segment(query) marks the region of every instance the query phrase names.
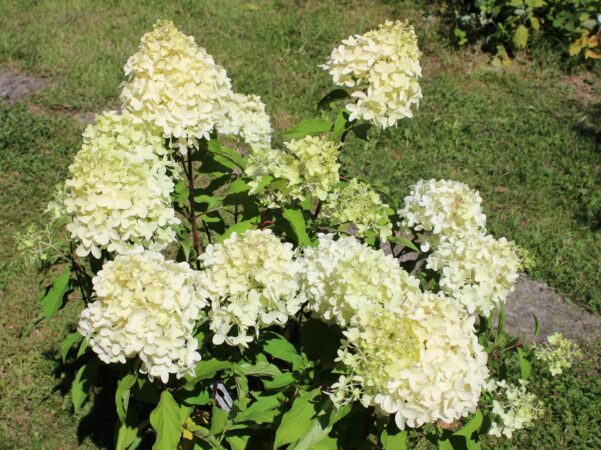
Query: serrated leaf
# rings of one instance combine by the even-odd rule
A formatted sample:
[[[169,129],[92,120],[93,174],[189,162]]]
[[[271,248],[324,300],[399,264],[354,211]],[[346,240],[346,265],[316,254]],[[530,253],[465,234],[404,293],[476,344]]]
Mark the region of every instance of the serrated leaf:
[[[182,414],[182,409],[187,412],[187,408],[182,408],[175,400],[169,391],[162,391],[159,402],[156,407],[150,414],[150,423],[152,427],[156,432],[156,439],[152,449],[155,450],[171,450],[176,449],[182,434],[182,426],[186,419],[186,415]]]
[[[311,240],[307,233],[305,220],[302,211],[294,209],[286,208],[283,212],[283,217],[289,224],[295,236],[296,241],[298,245],[307,246],[311,246]]]
[[[301,368],[305,365],[305,362],[301,355],[299,355],[294,346],[284,338],[276,333],[270,332],[272,333],[265,333],[266,338],[263,347],[263,351],[275,357],[276,358],[292,364],[293,370],[297,370]]]
[[[320,133],[329,131],[332,127],[332,123],[330,121],[323,119],[309,119],[301,122],[292,128],[281,134],[284,139],[299,139],[304,137],[308,135],[312,135]]]
[[[247,192],[250,188],[250,187],[246,182],[246,181],[241,178],[238,178],[231,183],[228,188],[228,194],[235,194],[243,192]]]
[[[63,364],[65,362],[69,351],[73,346],[75,344],[82,341],[83,337],[79,332],[71,333],[64,338],[60,345],[60,353]]]
[[[275,434],[274,450],[285,444],[289,444],[298,440],[307,434],[313,425],[313,420],[317,415],[317,406],[313,401],[320,393],[319,388],[308,392],[302,392],[294,401],[290,409],[283,415],[282,420]]]
[[[115,394],[115,401],[117,414],[122,425],[125,421],[128,409],[130,395],[130,391],[134,384],[137,378],[133,373],[127,373],[118,380],[117,387]]]
[[[99,360],[95,359],[92,359],[80,367],[75,376],[71,389],[72,399],[75,413],[78,413],[80,409],[87,397],[90,389],[97,379],[99,367]]]
[[[331,103],[340,100],[350,98],[350,94],[344,89],[338,88],[331,91],[324,96],[318,103],[317,109],[322,109]]]
[[[69,283],[71,272],[70,267],[66,267],[63,271],[54,281],[50,288],[41,300],[43,313],[47,320],[55,316],[63,304],[63,299],[69,288]]]
[[[516,47],[522,49],[526,47],[528,39],[528,36],[529,32],[527,27],[523,25],[519,25],[517,28],[513,37],[513,41]]]

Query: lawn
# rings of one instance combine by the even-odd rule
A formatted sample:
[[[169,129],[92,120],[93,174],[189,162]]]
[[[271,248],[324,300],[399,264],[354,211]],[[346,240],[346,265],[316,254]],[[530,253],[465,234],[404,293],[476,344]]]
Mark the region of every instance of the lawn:
[[[552,56],[544,51],[529,59],[521,57],[506,71],[489,66],[487,56],[474,49],[455,51],[447,47],[437,22],[413,3],[374,1],[180,1],[176,2],[106,1],[0,1],[0,66],[46,78],[47,88],[15,106],[0,105],[0,413],[0,448],[92,448],[109,445],[113,430],[102,426],[102,401],[73,420],[64,372],[58,363],[56,344],[72,324],[61,320],[28,328],[37,316],[37,276],[15,259],[12,234],[26,223],[38,220],[55,184],[63,178],[84,127],[75,115],[118,107],[119,82],[123,80],[122,67],[143,33],[159,18],[171,18],[182,31],[192,34],[227,69],[237,91],[260,94],[270,111],[275,129],[284,130],[300,119],[310,117],[318,99],[332,87],[328,75],[316,66],[324,61],[334,44],[351,33],[364,31],[389,18],[410,18],[416,25],[424,55],[423,100],[415,119],[402,122],[398,128],[374,135],[369,144],[351,139],[342,154],[350,173],[388,186],[399,203],[410,185],[421,178],[435,177],[461,180],[480,190],[492,233],[509,237],[531,252],[538,263],[531,275],[557,288],[564,297],[601,313],[601,150],[601,85],[598,68],[567,75]],[[542,397],[550,400],[547,418],[533,432],[520,434],[511,448],[593,448],[601,446],[598,422],[601,415],[599,372],[599,344],[592,343],[589,358],[563,380],[546,381],[535,387]]]

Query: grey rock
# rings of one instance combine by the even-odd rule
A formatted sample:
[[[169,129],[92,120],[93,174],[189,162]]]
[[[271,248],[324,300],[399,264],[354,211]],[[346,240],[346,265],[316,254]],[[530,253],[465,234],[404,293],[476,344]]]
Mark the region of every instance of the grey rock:
[[[560,332],[566,337],[584,343],[601,337],[601,317],[594,315],[577,305],[566,301],[552,288],[545,284],[531,279],[522,273],[516,283],[514,293],[509,297],[505,306],[506,318],[506,329],[508,333],[532,341],[535,323],[533,315],[537,317],[539,322],[540,332],[539,336],[533,339],[537,342],[545,341],[547,336],[556,332]]]
[[[43,89],[45,85],[45,81],[43,79],[19,73],[0,69],[0,98],[4,99],[9,104],[13,104],[17,101],[36,91]]]

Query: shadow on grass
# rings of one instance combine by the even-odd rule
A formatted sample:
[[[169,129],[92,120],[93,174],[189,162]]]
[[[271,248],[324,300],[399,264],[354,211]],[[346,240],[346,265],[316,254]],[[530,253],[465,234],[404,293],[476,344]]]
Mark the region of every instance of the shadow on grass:
[[[582,186],[579,191],[579,198],[581,206],[577,215],[577,219],[582,223],[594,231],[601,229],[601,188],[598,177],[595,173],[591,174],[583,174],[582,182]],[[585,118],[577,123],[573,128],[583,137],[592,141],[594,150],[601,155],[601,102],[599,102],[585,109]]]
[[[79,414],[73,414],[73,420],[78,420],[77,433],[78,443],[82,444],[87,438],[97,447],[101,449],[113,449],[113,441],[114,425],[117,419],[115,408],[115,401],[114,394],[116,389],[117,377],[115,371],[109,366],[101,364],[98,378],[89,395],[83,407],[83,412]],[[82,360],[88,360],[94,356],[87,355],[79,359],[69,358],[64,364],[57,351],[47,351],[43,356],[55,364],[54,375],[57,381],[54,390],[59,392],[64,396],[71,392],[71,387],[78,369],[82,364]]]

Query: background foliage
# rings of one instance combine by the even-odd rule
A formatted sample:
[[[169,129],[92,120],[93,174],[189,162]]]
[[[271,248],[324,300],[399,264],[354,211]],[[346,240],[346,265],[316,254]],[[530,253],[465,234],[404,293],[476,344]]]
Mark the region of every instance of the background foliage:
[[[184,32],[192,34],[227,68],[238,91],[260,93],[280,131],[300,119],[331,86],[327,74],[316,67],[327,56],[331,45],[353,32],[366,30],[387,18],[410,18],[416,25],[424,53],[424,97],[417,119],[401,125],[401,130],[383,133],[366,146],[357,142],[345,149],[346,167],[365,178],[388,185],[398,200],[417,179],[444,176],[461,180],[480,190],[492,233],[507,236],[533,252],[538,264],[533,275],[557,287],[564,295],[597,311],[601,308],[599,208],[601,170],[598,69],[569,76],[559,70],[558,58],[542,50],[527,64],[519,60],[505,73],[491,68],[482,54],[470,49],[453,54],[443,47],[436,19],[427,19],[417,5],[394,2],[306,2],[280,1],[250,2],[20,1],[0,0],[0,60],[3,65],[47,77],[47,88],[29,100],[27,106],[0,106],[0,303],[2,310],[0,321],[0,447],[64,448],[110,446],[113,431],[96,427],[103,419],[112,424],[113,399],[97,391],[94,401],[77,414],[78,424],[71,419],[71,399],[60,394],[71,386],[53,343],[65,334],[68,316],[77,314],[69,304],[65,317],[32,330],[26,327],[39,313],[35,275],[15,264],[11,233],[40,215],[55,183],[63,178],[72,155],[79,145],[82,125],[73,114],[115,107],[124,59],[133,52],[139,37],[159,17],[171,17]],[[519,436],[511,448],[592,448],[601,446],[598,423],[600,415],[599,387],[590,381],[600,378],[598,359],[601,345],[592,343],[588,349],[589,358],[568,376],[538,385],[538,395],[551,398],[551,408],[539,428]],[[114,380],[107,379],[107,392],[114,391]]]

